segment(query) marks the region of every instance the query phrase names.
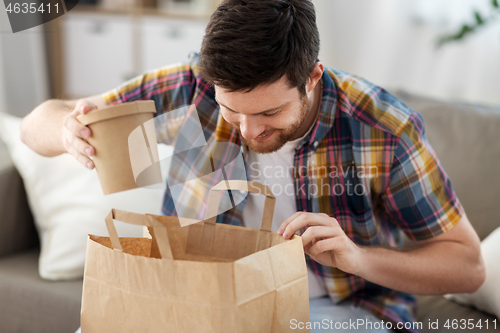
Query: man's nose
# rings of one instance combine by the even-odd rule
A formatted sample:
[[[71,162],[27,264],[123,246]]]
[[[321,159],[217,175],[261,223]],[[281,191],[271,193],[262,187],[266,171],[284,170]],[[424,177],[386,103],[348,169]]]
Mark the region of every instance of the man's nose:
[[[242,135],[246,140],[250,140],[254,139],[265,131],[265,127],[264,125],[259,123],[253,116],[253,118],[248,116],[242,115],[240,117],[240,131]]]

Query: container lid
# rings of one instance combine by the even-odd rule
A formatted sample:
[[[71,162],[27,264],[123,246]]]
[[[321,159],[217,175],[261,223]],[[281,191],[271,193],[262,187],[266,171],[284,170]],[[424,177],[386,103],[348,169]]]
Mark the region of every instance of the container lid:
[[[145,101],[139,101],[124,103],[119,104],[111,106],[90,111],[90,112],[84,115],[80,115],[76,118],[81,124],[86,125],[114,118],[140,113],[156,113],[155,101],[151,100],[147,100]]]

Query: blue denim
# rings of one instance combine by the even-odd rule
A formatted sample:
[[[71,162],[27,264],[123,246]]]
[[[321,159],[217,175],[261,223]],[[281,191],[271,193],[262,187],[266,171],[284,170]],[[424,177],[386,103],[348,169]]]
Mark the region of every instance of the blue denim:
[[[355,307],[349,302],[345,301],[334,305],[328,297],[310,299],[310,313],[311,333],[319,333],[334,332],[338,333],[345,332],[382,333],[389,333],[394,331],[386,328],[385,323],[383,326],[380,319],[379,319],[369,312],[363,309]]]

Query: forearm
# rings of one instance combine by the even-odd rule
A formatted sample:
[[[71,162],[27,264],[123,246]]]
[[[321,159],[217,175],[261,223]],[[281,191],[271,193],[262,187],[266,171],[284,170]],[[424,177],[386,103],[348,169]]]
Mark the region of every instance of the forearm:
[[[286,239],[302,228],[308,227],[301,235],[305,253],[318,263],[327,266],[335,267],[342,271],[361,277],[376,284],[404,292],[418,294],[440,294],[462,292],[474,292],[479,288],[486,278],[484,263],[481,254],[480,240],[464,212],[459,221],[443,221],[442,226],[443,232],[427,240],[419,241],[412,247],[400,249],[377,246],[361,246],[356,244],[349,238],[336,219],[321,213],[297,212],[282,223],[278,231]]]
[[[21,127],[21,138],[23,142],[40,155],[47,156],[55,156],[60,154],[66,152],[62,140],[62,131],[64,119],[73,109],[65,101],[59,100],[48,100],[37,107],[27,116],[23,119]]]
[[[482,284],[484,273],[480,253],[459,242],[449,241],[431,242],[414,248],[400,249],[393,249],[378,247],[361,247],[361,256],[358,275],[374,283],[393,289],[414,294],[442,294],[460,292],[474,292]]]

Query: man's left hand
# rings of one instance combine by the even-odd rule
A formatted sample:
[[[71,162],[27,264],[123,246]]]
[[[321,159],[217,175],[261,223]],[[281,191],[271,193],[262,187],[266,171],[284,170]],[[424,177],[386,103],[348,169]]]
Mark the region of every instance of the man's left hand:
[[[294,233],[303,228],[309,226],[301,236],[305,252],[314,260],[321,264],[337,268],[347,273],[356,274],[359,269],[359,265],[362,249],[349,238],[342,229],[336,219],[323,213],[317,213],[297,212],[282,223],[278,231],[285,239],[290,239]]]

